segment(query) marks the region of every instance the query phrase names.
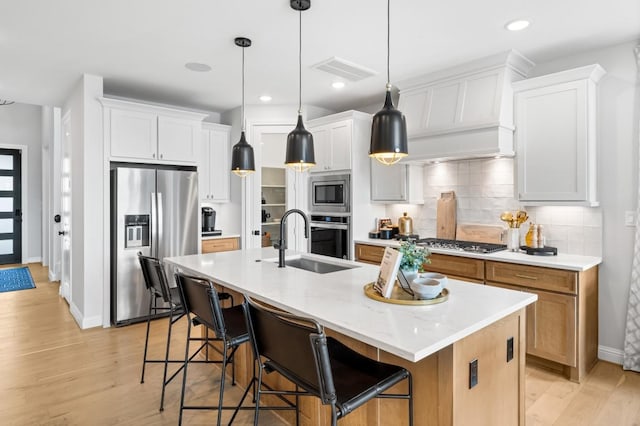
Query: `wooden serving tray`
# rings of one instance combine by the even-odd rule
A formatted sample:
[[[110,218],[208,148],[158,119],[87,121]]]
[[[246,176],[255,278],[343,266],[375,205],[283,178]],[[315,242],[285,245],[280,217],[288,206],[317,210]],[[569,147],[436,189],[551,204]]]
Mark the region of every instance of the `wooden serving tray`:
[[[374,283],[367,283],[363,289],[366,296],[374,300],[386,303],[394,304],[419,306],[422,305],[429,305],[441,303],[448,300],[449,292],[445,287],[439,295],[432,299],[414,299],[412,295],[409,294],[396,285],[393,290],[390,298],[385,298],[378,293],[373,287]]]

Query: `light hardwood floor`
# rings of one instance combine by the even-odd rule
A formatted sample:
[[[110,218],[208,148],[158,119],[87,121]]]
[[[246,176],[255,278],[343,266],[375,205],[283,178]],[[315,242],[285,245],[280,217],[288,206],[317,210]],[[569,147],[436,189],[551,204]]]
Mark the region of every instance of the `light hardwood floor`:
[[[38,288],[0,294],[0,425],[177,425],[180,390],[179,380],[168,385],[164,412],[158,412],[162,366],[149,364],[144,384],[139,384],[145,325],[139,324],[118,328],[80,330],[69,312],[68,304],[58,296],[58,284],[47,281],[47,269],[33,263],[29,267]],[[623,426],[640,425],[640,374],[623,371],[620,366],[600,361],[582,384],[569,382],[557,373],[534,367],[527,367],[526,386],[527,425],[592,425]],[[217,394],[217,372],[212,372],[212,366],[194,365],[190,370],[188,396],[191,402],[213,404]],[[166,332],[166,319],[152,323],[151,356],[162,357]],[[184,425],[215,424],[215,412],[185,412]],[[172,358],[183,357],[186,323],[183,319],[178,325]],[[269,426],[282,424],[273,416],[265,412],[261,417],[261,423]],[[252,412],[243,412],[235,424],[252,424]],[[227,386],[229,401],[238,401],[239,389]]]

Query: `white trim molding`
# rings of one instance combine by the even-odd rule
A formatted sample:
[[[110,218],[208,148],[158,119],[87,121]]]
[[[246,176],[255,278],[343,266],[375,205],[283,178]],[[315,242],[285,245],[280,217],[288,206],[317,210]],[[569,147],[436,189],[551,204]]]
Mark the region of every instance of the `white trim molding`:
[[[623,351],[620,349],[613,348],[601,345],[598,345],[598,359],[620,365],[624,364],[623,363]]]
[[[102,316],[100,315],[85,318],[80,311],[77,306],[72,302],[70,306],[70,311],[72,315],[81,329],[85,329],[97,327],[102,326]]]

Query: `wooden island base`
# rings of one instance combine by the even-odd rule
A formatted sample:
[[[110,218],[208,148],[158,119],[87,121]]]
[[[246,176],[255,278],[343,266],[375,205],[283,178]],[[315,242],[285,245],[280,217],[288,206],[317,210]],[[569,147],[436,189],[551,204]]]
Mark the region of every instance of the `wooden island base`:
[[[352,338],[327,329],[327,334],[335,337],[353,349],[371,358],[406,367],[413,375],[414,425],[482,425],[503,426],[524,425],[525,406],[524,396],[526,310],[522,309],[417,362],[411,362]],[[351,413],[340,421],[340,425],[408,425],[407,402],[399,400],[375,399]],[[313,397],[301,397],[300,402],[300,424],[305,425],[330,425],[330,410]],[[239,386],[246,387],[251,380],[253,359],[248,345],[243,345],[236,354],[236,378]],[[293,389],[293,385],[275,372],[265,376],[263,381],[273,387]],[[477,384],[470,389],[470,364],[477,359]],[[294,412],[286,411],[274,412],[289,424],[295,424]],[[513,339],[513,358],[507,362],[509,339]],[[277,404],[275,397],[264,397],[261,404]],[[235,293],[234,297],[236,301],[242,300],[242,295]],[[397,386],[407,386],[403,382]]]

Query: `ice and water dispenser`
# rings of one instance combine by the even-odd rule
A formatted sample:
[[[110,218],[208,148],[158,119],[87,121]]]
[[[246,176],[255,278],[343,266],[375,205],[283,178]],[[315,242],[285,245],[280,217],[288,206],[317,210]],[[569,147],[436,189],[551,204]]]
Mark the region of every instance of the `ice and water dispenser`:
[[[136,248],[149,246],[149,226],[150,224],[149,215],[125,215],[125,248]]]

